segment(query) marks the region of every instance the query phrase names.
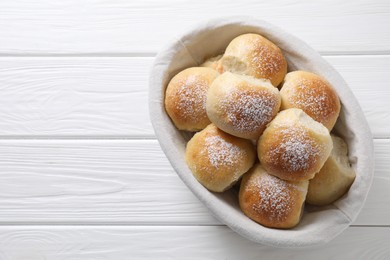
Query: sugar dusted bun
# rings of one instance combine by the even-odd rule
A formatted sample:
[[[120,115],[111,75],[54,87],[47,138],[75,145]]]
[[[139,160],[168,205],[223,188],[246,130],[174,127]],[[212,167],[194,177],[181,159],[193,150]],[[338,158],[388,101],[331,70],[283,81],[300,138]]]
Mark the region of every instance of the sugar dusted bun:
[[[207,95],[206,108],[208,117],[217,127],[230,134],[239,137],[249,139],[258,139],[264,130],[266,126],[276,115],[280,107],[281,101],[278,89],[272,86],[268,80],[258,79],[249,76],[234,74],[229,72],[225,72],[214,81],[210,87]]]
[[[309,188],[307,196],[307,202],[311,204],[320,206],[330,204],[338,199],[346,193],[352,184],[356,176],[355,172],[351,167],[347,157],[348,149],[347,144],[339,137],[332,135],[333,147],[331,154],[321,169],[309,183]]]
[[[261,163],[268,173],[288,181],[300,181],[312,179],[315,175],[321,169],[331,152],[332,148],[332,141],[328,129],[321,124],[315,121],[300,109],[289,109],[281,111],[269,125],[260,138],[258,144],[258,155]]]
[[[264,78],[269,79],[274,86],[278,86],[284,78],[287,72],[287,63],[280,49],[273,43],[259,34],[248,33],[239,36],[232,40],[228,46],[221,60],[221,64],[224,71],[228,71],[240,74],[250,75],[257,78]]]
[[[244,175],[240,185],[239,198],[239,203],[243,213],[253,220],[267,227],[276,228],[291,228],[295,226],[299,223],[303,210],[304,203],[308,187],[308,181],[296,182],[291,182],[280,179],[267,173],[265,169],[257,163],[249,172]]]
[[[187,143],[186,152],[186,161],[195,178],[204,186],[211,191],[221,192],[229,188],[246,172],[251,168],[254,163],[256,155],[254,146],[250,141],[229,135],[217,128],[213,123],[194,135],[192,139]]]
[[[223,55],[219,55],[208,59],[203,63],[199,66],[204,67],[206,67],[211,68],[219,72],[221,72],[222,69],[220,65],[220,60]]]
[[[168,114],[177,128],[181,130],[196,131],[205,128],[210,122],[207,116],[205,108],[206,95],[210,85],[219,74],[219,73],[210,68],[200,67],[192,67],[182,71],[172,78],[167,87],[165,98],[165,107]]]
[[[312,118],[326,126],[330,131],[335,124],[339,115],[341,104],[340,106],[340,101],[335,91],[328,81],[317,75],[306,71],[295,71],[287,74],[280,92],[282,99],[282,109],[295,108],[300,108]]]

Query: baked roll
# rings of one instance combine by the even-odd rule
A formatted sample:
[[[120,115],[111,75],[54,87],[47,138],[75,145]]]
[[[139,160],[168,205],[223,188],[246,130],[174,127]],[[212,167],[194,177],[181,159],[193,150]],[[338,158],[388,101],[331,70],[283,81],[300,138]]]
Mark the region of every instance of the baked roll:
[[[258,143],[258,154],[260,162],[267,172],[284,180],[293,181],[300,181],[312,179],[320,170],[329,156],[333,146],[331,138],[328,129],[321,124],[317,122],[300,109],[291,108],[280,112],[265,130]]]
[[[321,169],[309,183],[309,188],[307,196],[307,203],[320,206],[330,204],[340,198],[347,192],[354,181],[356,175],[349,162],[347,154],[348,154],[348,148],[344,140],[339,137],[332,135],[333,147],[331,154]]]
[[[315,120],[321,123],[327,127],[329,131],[332,129],[336,122],[340,112],[341,107],[339,97],[329,82],[316,74],[304,71],[294,71],[287,74],[280,92],[282,99],[282,109],[295,108],[299,108],[301,109]]]
[[[273,43],[264,37],[258,34],[248,33],[239,36],[233,39],[229,44],[220,62],[223,69],[223,71],[230,71],[239,74],[243,74],[259,78],[265,78],[271,81],[274,86],[278,86],[284,78],[287,72],[287,63],[280,49]]]
[[[196,131],[201,130],[211,123],[207,116],[206,109],[205,110],[206,96],[207,92],[211,84],[219,74],[214,69],[203,67],[194,67],[183,70],[172,78],[167,87],[165,97],[165,108],[169,116],[175,125],[179,130]]]
[[[239,178],[253,166],[256,157],[255,148],[249,140],[239,138],[228,134],[217,128],[214,124],[211,124],[203,130],[195,134],[187,144],[185,157],[187,164],[195,177],[200,183],[208,189],[215,192],[221,192],[226,190],[232,186]]]
[[[261,165],[257,164],[247,173],[243,176],[240,187],[239,196],[239,204],[245,215],[264,226],[274,228],[292,228],[298,224],[302,215],[306,195],[308,187],[308,181],[295,182],[291,182],[280,179],[267,173],[265,169]]]
[[[280,108],[281,100],[278,89],[272,86],[268,80],[261,79],[257,79],[253,77],[226,72],[214,80],[207,94],[206,107],[207,114],[209,118],[217,127],[230,134],[239,137],[249,139],[258,139],[268,124],[276,115]]]
[[[199,66],[204,67],[206,67],[211,68],[221,73],[222,72],[222,68],[220,64],[220,61],[223,55],[219,55],[208,59],[203,63]]]

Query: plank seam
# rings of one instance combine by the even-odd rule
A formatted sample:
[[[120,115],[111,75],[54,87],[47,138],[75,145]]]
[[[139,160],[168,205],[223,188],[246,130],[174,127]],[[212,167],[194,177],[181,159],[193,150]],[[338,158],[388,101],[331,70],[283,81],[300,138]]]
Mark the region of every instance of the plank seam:
[[[122,53],[118,53],[112,52],[114,53],[22,53],[0,53],[0,58],[122,58],[136,58],[140,57],[149,58],[154,58],[157,54],[157,52],[136,52]],[[359,57],[364,56],[390,56],[390,51],[358,51],[344,52],[316,51],[324,57],[343,56],[355,56]]]
[[[104,223],[100,224],[91,222],[92,223],[46,223],[48,222],[42,223],[37,223],[19,222],[21,223],[15,222],[11,222],[9,223],[5,222],[0,224],[0,228],[9,226],[28,227],[108,227],[106,228],[113,227],[229,227],[224,224],[174,224],[176,225],[168,224],[163,224],[159,223],[151,224],[140,224],[142,225],[136,223],[132,224],[116,223]],[[349,228],[390,228],[390,225],[366,225],[368,224],[356,225],[354,224],[349,226]]]
[[[27,140],[43,140],[54,141],[59,140],[57,141],[68,140],[76,140],[74,141],[81,140],[103,140],[101,141],[108,140],[106,141],[113,140],[147,140],[145,141],[153,140],[157,140],[157,139],[154,135],[148,136],[128,136],[124,135],[124,136],[120,135],[116,136],[117,135],[109,136],[98,136],[94,135],[88,136],[49,136],[51,135],[45,136],[40,136],[36,135],[38,136],[0,136],[0,141],[11,141],[16,140],[14,141]],[[390,140],[390,137],[373,137],[373,140]]]

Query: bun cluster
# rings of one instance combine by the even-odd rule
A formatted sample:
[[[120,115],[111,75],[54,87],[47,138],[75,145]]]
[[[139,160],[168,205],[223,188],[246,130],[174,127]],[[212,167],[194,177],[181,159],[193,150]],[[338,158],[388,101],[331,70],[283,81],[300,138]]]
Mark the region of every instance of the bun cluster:
[[[331,204],[344,195],[352,184],[356,176],[348,160],[348,148],[346,143],[331,132],[339,116],[341,105],[337,93],[328,81],[320,76],[306,71],[292,71],[287,74],[287,63],[282,51],[273,43],[261,35],[251,33],[238,36],[231,41],[223,54],[210,58],[198,67],[187,68],[173,77],[166,88],[165,101],[165,108],[174,125],[180,130],[196,132],[187,144],[185,158],[189,168],[195,177],[204,187],[213,192],[224,192],[240,181],[238,201],[243,213],[253,220],[264,226],[272,228],[291,228],[299,224],[306,203],[319,206]]]

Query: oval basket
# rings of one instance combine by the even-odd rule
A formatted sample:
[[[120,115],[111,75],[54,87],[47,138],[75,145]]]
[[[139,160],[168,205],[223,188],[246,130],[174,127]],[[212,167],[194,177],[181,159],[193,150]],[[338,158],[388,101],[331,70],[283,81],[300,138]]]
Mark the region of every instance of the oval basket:
[[[164,152],[180,178],[217,219],[241,235],[253,241],[266,245],[281,247],[303,247],[323,244],[334,238],[349,226],[356,218],[363,206],[373,179],[374,166],[373,143],[372,136],[366,120],[356,98],[338,72],[331,66],[315,51],[305,43],[297,38],[266,22],[246,17],[230,17],[209,21],[197,27],[175,40],[157,55],[150,76],[149,101],[150,117],[158,140]],[[232,39],[242,33],[258,33],[268,38],[281,48],[287,60],[289,71],[300,69],[316,73],[327,79],[335,88],[340,98],[342,105],[340,116],[334,130],[336,134],[342,137],[348,144],[350,161],[357,174],[356,178],[348,193],[331,205],[324,207],[306,207],[300,223],[295,228],[287,230],[273,229],[261,226],[244,215],[239,208],[237,194],[233,189],[222,193],[213,193],[204,188],[193,176],[186,164],[184,158],[186,144],[190,137],[188,133],[177,130],[166,113],[164,107],[164,97],[165,89],[170,79],[177,73],[186,68],[199,65],[207,58],[222,53]]]

